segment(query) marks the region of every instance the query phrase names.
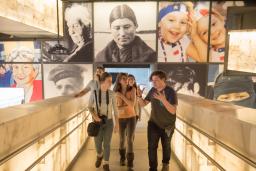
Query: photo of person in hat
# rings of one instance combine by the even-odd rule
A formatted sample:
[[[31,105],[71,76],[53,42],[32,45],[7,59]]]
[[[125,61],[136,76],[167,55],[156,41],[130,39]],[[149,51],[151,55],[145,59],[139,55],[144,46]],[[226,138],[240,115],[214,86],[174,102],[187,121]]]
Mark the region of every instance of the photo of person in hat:
[[[90,72],[92,73],[92,65],[86,64],[88,65],[68,64],[50,64],[46,65],[45,63],[44,68],[45,76],[44,74],[45,82],[44,80],[45,94],[46,98],[57,96],[73,95],[81,91],[92,76]],[[88,79],[89,80],[85,79],[85,74]]]
[[[136,31],[139,26],[137,20],[135,13],[131,7],[125,4],[121,4],[114,7],[111,12],[109,16],[109,23],[110,31],[112,36],[112,40],[101,50],[97,54],[95,60],[97,62],[123,62],[121,63],[130,62],[134,63],[141,62],[156,62],[156,52],[136,34]]]

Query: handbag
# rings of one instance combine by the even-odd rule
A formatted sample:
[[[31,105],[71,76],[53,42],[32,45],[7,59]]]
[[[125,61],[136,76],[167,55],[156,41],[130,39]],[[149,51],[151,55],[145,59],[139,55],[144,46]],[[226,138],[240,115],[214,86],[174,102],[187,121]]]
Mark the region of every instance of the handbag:
[[[92,137],[96,137],[98,135],[101,125],[101,124],[102,123],[93,121],[88,124],[87,131],[88,135]],[[96,104],[96,109],[98,111],[96,111],[98,115],[99,108],[98,110],[97,94],[95,89],[94,91],[95,98]]]

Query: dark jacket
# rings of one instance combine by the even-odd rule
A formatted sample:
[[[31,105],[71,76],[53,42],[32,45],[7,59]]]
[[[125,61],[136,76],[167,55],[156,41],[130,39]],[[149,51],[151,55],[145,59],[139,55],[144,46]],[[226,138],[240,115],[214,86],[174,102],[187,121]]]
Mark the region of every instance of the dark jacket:
[[[94,42],[90,41],[86,43],[77,53],[72,56],[72,58],[68,61],[71,62],[92,62],[93,60],[93,43]]]
[[[119,49],[114,40],[111,41],[103,50],[98,53],[96,57],[95,62],[134,62],[132,63],[141,62],[156,62],[157,58],[156,57],[156,52],[145,43],[140,37],[136,36],[135,37],[135,38],[131,44],[127,47],[131,48],[131,58],[130,56],[131,61],[117,61],[116,59],[120,58],[119,57]]]

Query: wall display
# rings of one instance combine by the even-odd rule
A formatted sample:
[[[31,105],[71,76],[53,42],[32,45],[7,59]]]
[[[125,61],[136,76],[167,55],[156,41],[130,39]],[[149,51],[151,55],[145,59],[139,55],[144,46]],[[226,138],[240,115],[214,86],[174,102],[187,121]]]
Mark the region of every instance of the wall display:
[[[64,27],[65,41],[67,41],[67,45],[64,45],[69,49],[69,53],[63,61],[64,62],[92,62],[93,60],[93,55],[92,22],[92,4],[90,3],[65,3],[64,6],[64,18],[65,22],[64,23]]]
[[[76,93],[77,93],[83,89],[92,78],[93,67],[92,64],[44,64],[44,86],[45,98],[47,98],[65,95],[70,95]]]
[[[189,95],[198,96],[204,96],[205,94],[206,80],[207,69],[207,65],[205,64],[158,64],[158,69],[165,71],[167,74],[167,81],[168,85],[172,86],[176,92]]]
[[[232,31],[228,33],[229,35],[228,46],[228,50],[226,58],[227,62],[227,70],[251,73],[256,73],[256,31],[236,31],[232,32]]]
[[[209,11],[209,2],[196,2],[194,3],[186,1],[182,2],[164,2],[159,2],[158,27],[158,62],[207,62],[207,44],[203,43],[203,41],[199,35],[202,34],[200,29],[197,29],[197,27],[200,23],[200,19],[205,11]],[[205,24],[205,30],[208,30],[208,21]]]
[[[106,3],[94,3],[94,20],[95,60],[97,62],[103,62],[116,63],[114,62],[124,63],[157,62],[155,48],[156,50],[156,16],[157,2],[108,2]]]
[[[42,82],[41,69],[41,65],[39,64],[25,63],[23,64],[14,63],[10,64],[0,64],[0,87],[24,88],[25,99],[25,103],[30,102],[42,99],[43,98],[42,94]],[[21,54],[24,55],[26,54]]]
[[[4,42],[0,42],[0,50],[1,56],[0,60],[2,61],[9,62],[40,62],[41,58],[41,42],[39,41],[6,41]]]
[[[213,2],[212,8],[211,23],[210,45],[210,50],[209,61],[212,62],[224,62],[225,43],[226,33],[226,26],[225,26],[227,14],[227,7],[234,6],[244,6],[244,2],[242,1],[219,1],[217,2]],[[200,23],[199,28],[203,27],[202,28],[202,30],[206,30],[207,29],[203,29],[205,24],[204,21],[208,19],[206,18],[202,19],[202,23]],[[208,41],[208,37],[202,35],[202,39],[207,43]],[[208,30],[207,33],[208,35]]]

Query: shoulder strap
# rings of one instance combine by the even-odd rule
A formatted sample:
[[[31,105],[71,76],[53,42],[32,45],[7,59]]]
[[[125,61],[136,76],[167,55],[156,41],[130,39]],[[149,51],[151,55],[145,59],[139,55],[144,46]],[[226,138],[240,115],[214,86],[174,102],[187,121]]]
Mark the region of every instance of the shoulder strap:
[[[98,101],[97,94],[96,90],[94,90],[95,100],[96,105],[97,115],[99,115]]]

